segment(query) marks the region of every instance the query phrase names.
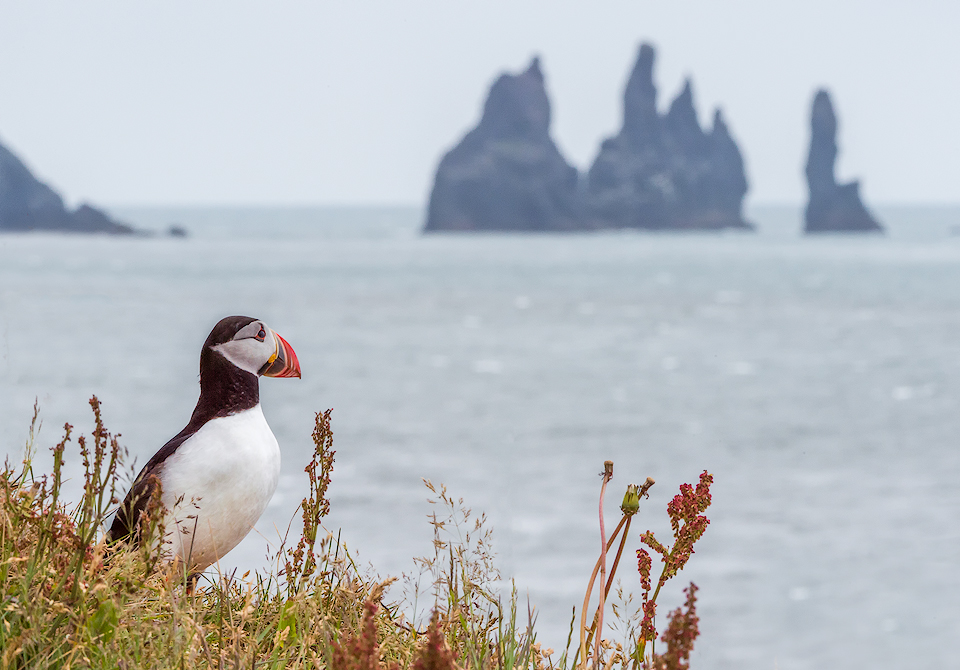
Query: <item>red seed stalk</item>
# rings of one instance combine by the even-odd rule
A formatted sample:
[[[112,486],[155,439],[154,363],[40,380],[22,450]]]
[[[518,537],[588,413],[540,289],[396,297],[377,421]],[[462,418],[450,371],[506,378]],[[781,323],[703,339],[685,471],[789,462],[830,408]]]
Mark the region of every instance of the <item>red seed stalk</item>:
[[[714,477],[704,470],[696,487],[685,483],[680,486],[680,493],[671,500],[667,508],[674,537],[674,544],[668,548],[658,541],[650,530],[641,535],[641,542],[658,553],[663,563],[663,568],[652,596],[650,576],[652,561],[650,554],[643,548],[637,550],[638,566],[643,592],[643,615],[636,659],[639,664],[644,665],[646,643],[655,641],[657,635],[655,624],[656,602],[662,586],[683,568],[694,552],[694,545],[702,536],[710,522],[708,518],[702,514],[711,504],[710,486]],[[694,603],[696,587],[692,587],[688,594],[688,604]]]

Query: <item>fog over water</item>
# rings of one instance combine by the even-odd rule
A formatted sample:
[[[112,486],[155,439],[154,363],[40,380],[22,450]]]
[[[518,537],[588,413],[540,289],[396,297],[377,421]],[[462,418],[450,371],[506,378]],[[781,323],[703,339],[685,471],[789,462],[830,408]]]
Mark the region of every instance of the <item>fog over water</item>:
[[[633,529],[670,532],[664,507],[679,485],[707,469],[716,476],[710,528],[660,610],[679,605],[679,589],[692,579],[700,586],[701,637],[692,664],[697,668],[951,667],[960,630],[960,450],[960,235],[960,207],[877,208],[889,236],[803,238],[797,209],[767,206],[749,213],[761,231],[755,235],[418,235],[423,213],[416,209],[129,209],[115,212],[135,225],[158,229],[179,221],[193,233],[187,240],[25,235],[0,236],[0,445],[18,459],[36,397],[44,420],[39,442],[44,449],[57,441],[65,420],[89,433],[88,397],[95,393],[103,400],[105,419],[140,463],[183,427],[196,401],[198,351],[211,326],[222,316],[238,313],[262,318],[293,344],[302,364],[303,380],[264,379],[260,385],[264,412],[283,449],[283,473],[277,494],[255,533],[223,561],[225,569],[257,567],[305,493],[313,412],[332,407],[337,454],[328,527],[383,575],[412,571],[411,557],[431,551],[424,477],[443,484],[491,522],[501,569],[538,610],[541,642],[562,648],[572,606],[580,601],[599,544],[596,511],[602,462],[615,460],[608,525],[626,483],[657,479]],[[638,587],[629,555],[621,568],[625,586]]]

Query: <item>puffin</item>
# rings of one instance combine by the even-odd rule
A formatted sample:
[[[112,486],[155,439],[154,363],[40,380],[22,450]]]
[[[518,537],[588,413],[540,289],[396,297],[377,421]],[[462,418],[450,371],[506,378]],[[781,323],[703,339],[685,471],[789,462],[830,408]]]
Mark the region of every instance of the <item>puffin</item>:
[[[126,541],[138,545],[142,540],[142,515],[161,504],[164,536],[159,539],[162,559],[181,566],[188,576],[189,591],[201,573],[235,547],[253,528],[276,490],[280,473],[281,455],[278,443],[266,421],[259,400],[259,377],[301,378],[299,361],[291,345],[261,320],[245,316],[231,316],[221,319],[208,335],[200,354],[200,397],[187,425],[154,454],[139,473],[116,514],[106,537],[108,543]]]

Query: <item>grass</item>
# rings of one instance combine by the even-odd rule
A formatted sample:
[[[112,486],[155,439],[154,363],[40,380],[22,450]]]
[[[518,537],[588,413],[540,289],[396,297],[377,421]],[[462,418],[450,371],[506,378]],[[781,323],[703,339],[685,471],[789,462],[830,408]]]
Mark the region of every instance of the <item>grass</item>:
[[[103,425],[100,403],[92,397],[94,424],[91,436],[75,436],[68,423],[62,439],[54,446],[52,472],[39,474],[33,469],[38,415],[36,408],[21,465],[5,464],[0,479],[0,670],[58,668],[329,668],[333,670],[428,670],[473,669],[586,670],[590,668],[685,669],[698,632],[695,585],[689,585],[686,603],[668,616],[668,626],[660,638],[663,653],[656,653],[656,602],[662,585],[682,569],[709,521],[701,514],[709,504],[710,476],[705,472],[696,488],[684,484],[668,506],[675,542],[665,547],[648,531],[639,540],[657,554],[662,570],[654,590],[650,575],[654,561],[644,548],[637,550],[638,572],[627,578],[643,591],[639,606],[618,586],[618,603],[607,606],[632,519],[654,481],[627,487],[620,523],[608,539],[603,534],[597,567],[589,581],[579,626],[574,611],[566,650],[558,653],[540,646],[535,633],[536,612],[520,605],[515,587],[504,597],[491,546],[489,525],[441,487],[426,481],[434,508],[432,553],[416,559],[426,584],[416,584],[400,599],[390,597],[391,579],[381,581],[360,572],[338,538],[323,531],[320,521],[329,509],[327,494],[334,463],[331,411],[317,414],[313,438],[316,451],[306,467],[310,490],[300,506],[304,526],[300,539],[280,546],[272,569],[245,575],[221,574],[202,582],[192,594],[186,588],[187,576],[164,562],[150,541],[137,548],[105,544],[102,534],[123,492],[125,451]],[[79,503],[62,499],[64,460],[76,457],[83,465],[83,490]],[[602,615],[610,608],[623,639],[613,643]],[[611,478],[613,463],[607,463],[601,488],[604,492]],[[148,523],[147,536],[160,537],[164,529]],[[591,594],[596,585],[600,596],[591,610]],[[606,556],[620,538],[615,558]],[[603,529],[603,494],[598,509]]]

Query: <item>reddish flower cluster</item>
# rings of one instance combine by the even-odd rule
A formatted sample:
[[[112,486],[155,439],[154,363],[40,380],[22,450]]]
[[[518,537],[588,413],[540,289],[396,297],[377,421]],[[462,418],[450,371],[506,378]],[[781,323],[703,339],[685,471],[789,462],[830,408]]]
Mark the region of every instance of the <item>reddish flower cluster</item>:
[[[656,609],[656,600],[648,600],[645,598],[643,603],[642,610],[644,615],[641,623],[640,640],[654,640],[657,634],[655,625]]]
[[[670,573],[667,578],[671,577],[681,570],[694,552],[693,545],[702,536],[710,522],[708,518],[700,513],[705,511],[713,501],[709,490],[713,480],[713,476],[704,470],[695,490],[690,484],[681,484],[680,492],[668,505],[668,513],[670,517],[675,539],[674,545],[671,552]]]
[[[327,494],[334,462],[333,437],[331,422],[332,408],[315,415],[315,426],[312,436],[315,447],[313,458],[304,470],[309,477],[309,495],[302,500],[303,534],[292,554],[288,554],[284,570],[289,590],[293,591],[300,587],[301,582],[312,575],[316,568],[316,557],[314,551],[320,521],[329,511],[330,505]]]
[[[441,628],[438,613],[435,611],[428,631],[426,644],[420,649],[411,670],[456,670],[455,656],[446,644]]]
[[[657,655],[654,666],[666,670],[689,670],[689,657],[699,634],[699,618],[696,612],[696,592],[698,588],[692,581],[690,585],[685,591],[687,595],[685,607],[679,607],[669,615],[669,624],[661,639],[667,645],[667,651],[662,655]]]
[[[375,617],[378,607],[373,601],[366,601],[362,627],[358,635],[349,637],[343,644],[335,642],[333,646],[330,666],[332,670],[380,670],[379,647],[377,641],[377,628]]]
[[[381,652],[378,642],[378,633],[376,619],[378,605],[369,599],[365,604],[363,620],[359,634],[347,638],[342,644],[334,642],[329,670],[400,670],[399,664],[395,661],[387,663],[381,660]],[[439,614],[435,611],[428,629],[425,643],[418,649],[411,665],[411,670],[457,670],[456,657],[445,641]]]
[[[641,535],[641,542],[658,553],[663,563],[663,569],[652,597],[650,593],[652,586],[650,576],[652,561],[650,554],[643,548],[637,550],[638,566],[643,592],[643,618],[640,631],[641,649],[645,647],[644,641],[656,639],[656,630],[654,620],[656,609],[656,600],[662,586],[683,568],[694,552],[694,544],[702,536],[710,522],[702,513],[709,507],[712,501],[710,489],[714,477],[704,470],[696,487],[685,483],[680,486],[680,492],[667,505],[674,536],[673,545],[668,548],[658,541],[650,530]],[[678,610],[671,614],[670,628],[664,635],[670,635],[675,649],[682,650],[681,642],[688,639],[690,650],[698,633],[696,615],[694,606],[696,586],[692,584],[688,590],[687,613],[681,616]],[[687,668],[685,659],[681,665],[665,666],[672,668]],[[689,649],[684,657],[689,658]]]
[[[638,569],[641,579],[641,583],[644,593],[647,594],[651,589],[650,573],[652,565],[652,560],[649,553],[645,549],[641,548],[637,550],[638,565]]]
[[[674,536],[673,546],[668,549],[655,538],[652,532],[648,531],[641,536],[641,541],[661,555],[665,568],[659,580],[659,585],[677,574],[685,565],[694,552],[694,544],[702,536],[710,522],[708,518],[701,514],[710,506],[712,499],[709,489],[714,477],[704,470],[696,488],[687,483],[680,485],[680,493],[674,497],[668,505],[668,511]]]

